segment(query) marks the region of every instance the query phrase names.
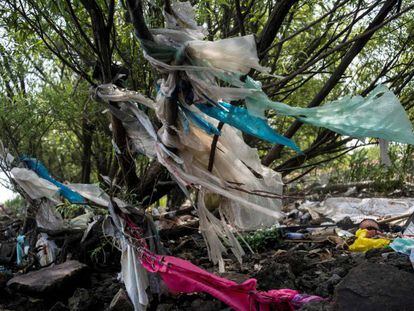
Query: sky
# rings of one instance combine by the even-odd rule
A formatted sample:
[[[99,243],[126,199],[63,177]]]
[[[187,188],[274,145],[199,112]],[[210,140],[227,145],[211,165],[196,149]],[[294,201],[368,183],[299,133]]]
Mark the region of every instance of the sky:
[[[4,186],[9,185],[8,181],[5,174],[2,172],[0,172],[0,203],[3,203],[8,200],[14,198],[17,194]]]

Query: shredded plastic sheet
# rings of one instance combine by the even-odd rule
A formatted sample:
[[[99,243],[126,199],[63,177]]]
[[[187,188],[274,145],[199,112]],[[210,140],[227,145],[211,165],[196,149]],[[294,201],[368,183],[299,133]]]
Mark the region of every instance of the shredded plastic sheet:
[[[174,29],[156,30],[156,42],[164,48],[169,47],[175,50],[176,57],[181,59],[182,65],[173,65],[167,64],[164,57],[159,57],[162,52],[158,53],[156,44],[152,47],[152,51],[146,50],[145,56],[153,66],[164,72],[182,71],[186,73],[187,80],[192,86],[195,102],[206,104],[223,100],[228,101],[244,99],[249,112],[252,116],[264,118],[264,111],[268,109],[274,109],[279,115],[295,117],[305,123],[327,128],[340,134],[359,138],[368,137],[382,138],[391,141],[414,144],[414,135],[411,123],[408,118],[405,111],[394,94],[382,85],[377,86],[369,95],[364,98],[360,96],[348,97],[327,103],[323,106],[311,108],[292,107],[282,103],[271,101],[261,89],[261,84],[247,76],[244,83],[240,79],[241,74],[247,74],[252,68],[266,73],[267,70],[259,65],[254,38],[249,36],[226,39],[213,42],[207,41],[194,40],[186,32],[189,23],[174,17],[174,21],[168,24],[167,28],[173,27]],[[222,87],[217,84],[218,79],[227,83],[233,87]],[[200,30],[197,37],[202,37]]]
[[[49,173],[46,167],[38,160],[33,158],[23,157],[22,160],[27,166],[31,170],[35,172],[42,178],[48,181],[53,184],[59,188],[59,194],[66,198],[72,203],[78,203],[82,204],[86,202],[82,196],[75,192],[71,190],[66,186],[54,179]]]
[[[220,273],[225,272],[224,260],[221,254],[226,253],[226,247],[222,244],[228,245],[233,253],[240,263],[242,262],[242,257],[245,254],[243,249],[240,245],[238,241],[228,227],[227,223],[223,220],[224,216],[222,214],[222,220],[217,219],[207,208],[205,204],[205,194],[203,190],[200,190],[198,199],[197,210],[200,223],[200,230],[206,242],[208,252],[210,260],[215,264],[218,264]]]
[[[414,212],[414,199],[408,198],[393,199],[391,198],[366,198],[362,199],[358,198],[338,197],[333,198],[329,198],[320,203],[307,201],[298,208],[300,209],[309,211],[313,218],[318,218],[322,215],[337,222],[348,216],[355,222],[359,222],[366,218],[375,219],[391,216],[398,216]]]
[[[58,194],[59,188],[49,181],[45,179],[41,178],[34,172],[28,169],[15,167],[10,171],[14,179],[24,191],[28,194],[31,199],[47,198],[55,202],[59,202]]]

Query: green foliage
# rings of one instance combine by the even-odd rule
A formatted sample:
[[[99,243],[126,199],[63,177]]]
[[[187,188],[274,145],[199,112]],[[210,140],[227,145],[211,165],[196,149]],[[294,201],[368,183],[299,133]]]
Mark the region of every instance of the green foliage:
[[[280,242],[280,235],[277,227],[276,226],[264,229],[259,229],[251,233],[243,235],[243,239],[239,238],[239,242],[243,245],[244,241],[250,246],[253,251],[258,252],[262,251],[267,249],[276,247]]]
[[[67,201],[65,201],[65,202],[57,206],[56,205],[56,210],[61,214],[64,219],[71,219],[76,217],[84,213],[85,209],[84,205],[76,204],[72,204]]]
[[[26,206],[26,201],[20,196],[16,196],[15,198],[5,201],[4,204],[5,208],[10,212],[17,217],[19,217],[23,216]]]

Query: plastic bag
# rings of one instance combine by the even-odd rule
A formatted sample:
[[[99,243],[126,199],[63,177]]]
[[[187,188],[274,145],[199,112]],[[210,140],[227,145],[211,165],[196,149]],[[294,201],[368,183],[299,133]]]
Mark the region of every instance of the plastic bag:
[[[40,233],[39,238],[36,243],[36,248],[40,248],[38,252],[37,253],[37,257],[39,258],[39,262],[41,266],[46,266],[54,262],[57,254],[58,248],[54,241],[52,241],[48,239],[48,235],[45,233]]]
[[[22,160],[27,166],[30,169],[38,174],[42,178],[50,182],[59,188],[59,194],[69,200],[70,202],[75,204],[80,203],[86,203],[83,197],[77,193],[71,190],[67,187],[53,178],[49,173],[46,167],[38,160],[34,158],[23,157]]]
[[[142,267],[135,250],[129,244],[125,243],[124,249],[121,256],[121,269],[122,281],[124,282],[127,293],[132,302],[134,306],[134,311],[145,311],[146,307],[149,303],[148,297],[146,293],[146,289],[149,285],[148,278],[146,270]]]
[[[39,199],[44,197],[56,202],[60,201],[57,194],[59,190],[59,188],[48,180],[41,178],[34,172],[28,169],[14,167],[11,171],[14,179],[25,192],[29,195],[31,199]]]
[[[186,52],[191,60],[193,60],[195,64],[201,64],[206,63],[210,66],[218,68],[227,71],[248,74],[251,69],[255,69],[262,72],[269,72],[270,69],[260,65],[257,53],[255,40],[253,35],[246,35],[248,36],[237,37],[214,41],[189,41],[186,45]]]
[[[58,230],[62,229],[67,226],[66,225],[61,215],[56,210],[53,203],[50,201],[45,201],[47,202],[42,202],[38,211],[36,215],[36,222],[38,227],[41,228],[49,230]]]
[[[378,248],[382,248],[388,245],[389,245],[390,241],[389,239],[380,238],[376,239],[370,238],[366,238],[367,230],[365,229],[358,229],[355,235],[356,235],[357,238],[352,245],[348,246],[350,251],[359,252],[365,252],[371,249]]]

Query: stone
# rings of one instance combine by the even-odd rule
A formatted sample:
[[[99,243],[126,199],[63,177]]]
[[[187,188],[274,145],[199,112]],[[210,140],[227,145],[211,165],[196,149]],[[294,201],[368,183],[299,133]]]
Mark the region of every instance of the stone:
[[[195,299],[191,304],[190,310],[199,311],[203,311],[220,310],[222,306],[222,304],[220,301],[216,300],[209,300],[199,299]]]
[[[60,294],[64,292],[68,292],[79,286],[86,281],[88,274],[88,267],[86,265],[74,260],[70,260],[58,265],[48,267],[22,275],[17,276],[8,281],[7,286],[12,290],[17,291],[31,295],[41,295],[43,296],[51,294],[56,295]]]
[[[66,306],[65,304],[64,304],[60,301],[56,302],[49,310],[50,311],[69,311],[69,310]]]
[[[260,290],[268,290],[282,288],[295,288],[295,276],[293,273],[290,265],[286,263],[277,263],[273,262],[263,267],[260,271],[253,275],[258,281],[258,285],[260,288]]]
[[[77,288],[74,293],[73,296],[68,299],[68,303],[69,309],[71,311],[83,311],[92,310],[92,305],[93,307],[94,303],[93,299],[91,299],[90,295],[87,289],[83,288]]]
[[[109,307],[109,311],[133,311],[134,309],[133,305],[124,289],[122,287],[116,294],[112,300]]]
[[[395,310],[402,311],[407,310],[412,310],[414,305],[414,274],[399,269],[391,265],[374,263],[363,263],[350,271],[336,287],[334,297],[334,310],[342,311],[355,310],[353,311]]]

